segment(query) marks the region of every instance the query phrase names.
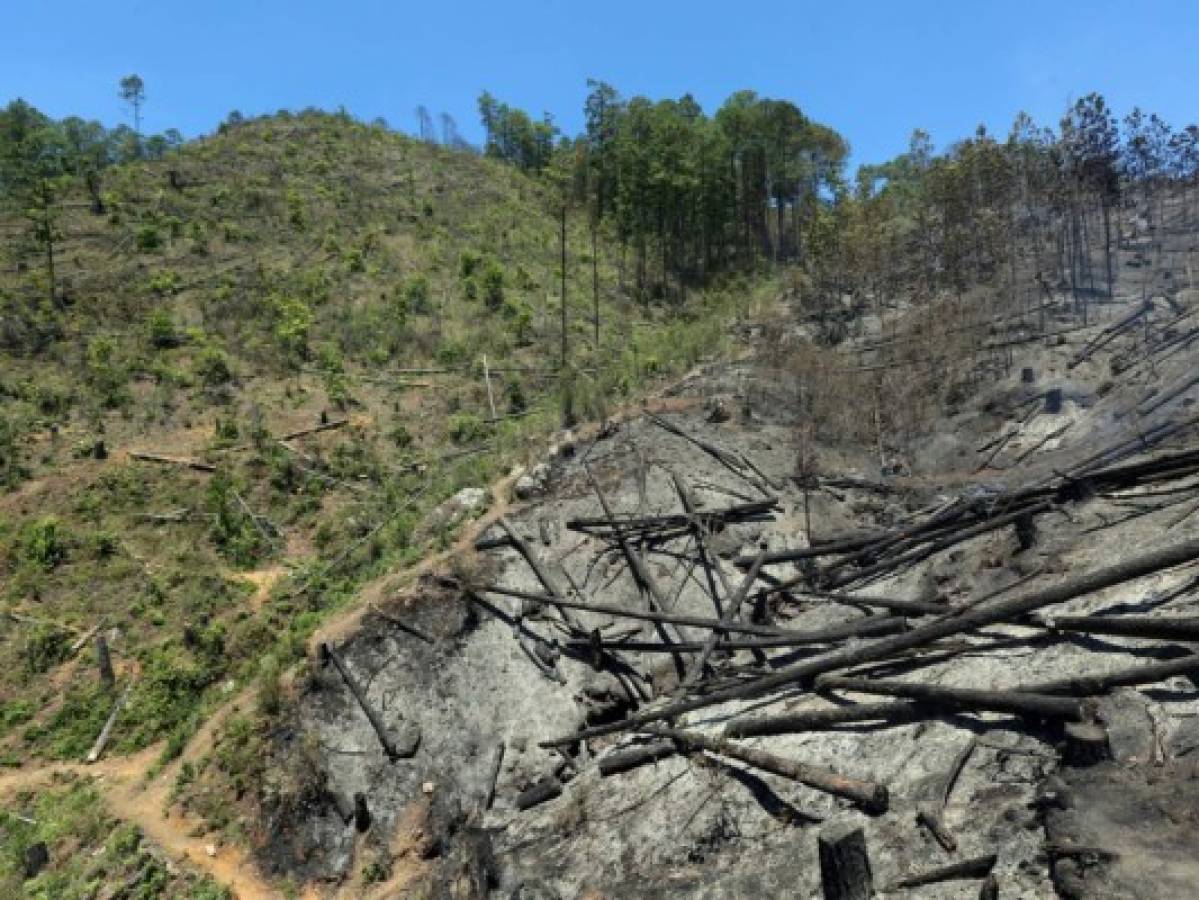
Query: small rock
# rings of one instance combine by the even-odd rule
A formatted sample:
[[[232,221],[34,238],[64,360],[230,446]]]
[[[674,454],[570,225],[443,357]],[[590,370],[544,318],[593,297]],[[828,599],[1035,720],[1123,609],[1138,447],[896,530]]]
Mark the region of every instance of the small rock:
[[[471,513],[485,505],[487,494],[483,488],[464,488],[453,496],[453,502],[462,513]]]
[[[1034,806],[1044,809],[1053,807],[1061,809],[1068,809],[1072,804],[1072,796],[1069,788],[1063,779],[1055,775],[1047,778],[1036,791],[1033,802]]]
[[[422,792],[426,795],[432,795],[435,790],[435,783],[431,781],[427,781],[422,784]]]
[[[522,475],[515,483],[513,487],[513,493],[516,498],[520,500],[530,500],[540,495],[544,491],[544,486],[530,475]]]
[[[208,857],[212,858],[216,856],[217,852],[217,847],[213,844],[209,844],[205,846],[205,851]]]

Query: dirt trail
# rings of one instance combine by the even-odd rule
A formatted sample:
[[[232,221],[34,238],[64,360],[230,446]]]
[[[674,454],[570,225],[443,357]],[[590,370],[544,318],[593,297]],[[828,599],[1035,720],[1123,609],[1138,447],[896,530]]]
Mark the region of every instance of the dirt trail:
[[[214,856],[208,854],[209,838],[192,835],[196,823],[168,804],[170,793],[180,767],[186,761],[194,761],[211,749],[217,731],[236,706],[231,701],[211,716],[193,737],[182,755],[151,779],[145,777],[162,750],[162,744],[153,745],[134,755],[104,759],[92,765],[65,762],[18,770],[0,775],[0,796],[45,785],[58,774],[95,778],[97,789],[104,798],[109,813],[116,818],[136,824],[150,841],[162,849],[166,855],[210,876],[233,891],[238,900],[256,900],[280,897],[283,893],[263,879],[249,855],[240,847],[225,845],[218,847]]]
[[[217,846],[215,856],[208,855],[209,839],[190,835],[197,823],[167,802],[178,771],[184,761],[195,761],[212,749],[217,730],[233,711],[253,701],[253,689],[248,687],[232,697],[210,716],[188,743],[181,756],[148,781],[144,776],[162,749],[158,744],[132,756],[107,758],[93,765],[58,763],[0,773],[0,797],[47,783],[58,773],[94,777],[112,816],[138,825],[149,839],[170,856],[210,876],[231,890],[239,900],[270,900],[285,894],[266,880],[244,848],[230,845]],[[511,509],[511,489],[524,470],[516,469],[488,486],[492,503],[485,513],[467,525],[447,550],[427,556],[408,568],[387,575],[363,587],[352,604],[325,622],[309,641],[312,649],[322,642],[339,641],[352,635],[372,605],[383,601],[404,585],[430,572],[445,568],[456,556],[472,552],[475,539]],[[617,423],[648,411],[661,412],[678,411],[696,404],[696,399],[664,396],[628,405],[615,412],[607,421]],[[287,570],[281,566],[239,574],[257,586],[251,602],[260,605]],[[302,896],[307,900],[330,896],[343,897],[356,886],[344,885],[326,892],[309,886]],[[591,440],[602,426],[591,422],[574,430],[576,443]],[[379,889],[386,892],[415,873],[397,874]],[[671,384],[658,389],[667,394]],[[690,373],[672,384],[682,383]]]

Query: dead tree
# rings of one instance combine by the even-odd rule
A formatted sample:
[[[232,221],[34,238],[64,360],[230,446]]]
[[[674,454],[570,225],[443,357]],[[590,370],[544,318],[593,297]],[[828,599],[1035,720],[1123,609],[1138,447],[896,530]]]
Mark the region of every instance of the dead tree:
[[[578,740],[626,730],[732,700],[758,697],[784,687],[808,682],[820,675],[868,662],[885,659],[898,653],[927,645],[937,640],[1000,622],[1010,622],[1037,610],[1199,559],[1199,537],[1134,557],[1044,589],[971,607],[959,613],[951,613],[899,635],[861,644],[844,646],[805,660],[752,681],[643,711],[624,720],[595,726],[570,735],[543,742],[544,746],[565,745]],[[1054,693],[1041,689],[1038,693]]]
[[[817,839],[822,889],[824,900],[869,900],[873,895],[873,877],[862,827],[851,824],[835,824],[822,830]]]

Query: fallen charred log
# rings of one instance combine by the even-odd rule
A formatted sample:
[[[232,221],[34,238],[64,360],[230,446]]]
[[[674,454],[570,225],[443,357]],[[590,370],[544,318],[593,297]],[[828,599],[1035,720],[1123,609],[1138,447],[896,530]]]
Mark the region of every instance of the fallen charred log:
[[[1199,542],[1197,538],[1135,557],[1038,591],[969,608],[959,613],[946,615],[906,633],[868,643],[843,647],[824,653],[744,684],[647,710],[621,721],[595,726],[570,735],[543,742],[543,746],[559,746],[583,739],[626,730],[726,701],[758,697],[787,686],[807,682],[819,675],[863,663],[884,659],[897,653],[986,625],[1013,620],[1036,610],[1199,559]],[[1057,693],[1040,689],[1039,693]]]
[[[1023,686],[1014,689],[1039,694],[1067,694],[1075,696],[1086,696],[1106,693],[1118,687],[1126,687],[1157,683],[1178,675],[1190,675],[1199,672],[1199,654],[1189,654],[1172,660],[1124,669],[1103,675],[1086,675]]]
[[[1044,615],[1036,618],[1037,624],[1054,631],[1062,631],[1132,637],[1136,638],[1190,641],[1199,641],[1199,617],[1171,618],[1152,616],[1058,616]]]
[[[894,681],[879,681],[870,679],[822,676],[816,679],[816,688],[821,691],[836,690],[900,697],[954,710],[1002,712],[1037,718],[1081,721],[1086,717],[1083,703],[1029,691],[986,690]]]
[[[953,880],[986,878],[994,867],[997,860],[997,854],[986,854],[935,868],[928,871],[900,879],[889,886],[888,891],[906,889]]]
[[[875,636],[900,632],[907,628],[907,621],[900,617],[863,617],[862,619],[823,629],[804,632],[780,632],[776,636],[753,639],[735,639],[722,641],[718,646],[722,649],[736,650],[783,648],[833,642],[850,637]],[[609,650],[650,653],[704,653],[710,646],[709,642],[686,641],[672,644],[648,641],[623,640],[602,642],[602,649]],[[591,641],[571,639],[564,644],[567,650],[581,652],[589,650]]]
[[[776,755],[691,731],[676,729],[651,728],[643,730],[657,737],[670,738],[687,749],[701,750],[742,762],[764,771],[790,779],[830,794],[851,800],[873,814],[885,812],[889,802],[888,791],[884,785],[843,776],[825,769],[783,758]]]
[[[854,704],[773,716],[765,716],[733,721],[726,725],[724,732],[725,737],[741,737],[762,736],[797,733],[827,729],[846,724],[870,722],[893,724],[903,724],[927,718],[931,711],[920,703],[904,701]]]

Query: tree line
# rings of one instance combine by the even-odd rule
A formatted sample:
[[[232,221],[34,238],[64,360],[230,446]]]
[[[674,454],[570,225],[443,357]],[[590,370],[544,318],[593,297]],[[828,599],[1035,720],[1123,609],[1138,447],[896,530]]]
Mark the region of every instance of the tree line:
[[[584,132],[574,137],[563,135],[548,114],[539,120],[484,93],[479,99],[480,117],[486,134],[484,153],[560,185],[564,204],[589,215],[594,226],[608,226],[625,254],[631,256],[632,290],[641,297],[685,296],[687,286],[705,284],[712,275],[734,268],[751,269],[764,262],[803,262],[808,224],[815,210],[841,192],[848,145],[834,130],[810,119],[791,101],[762,98],[753,91],[736,92],[710,117],[690,94],[678,99],[654,100],[643,96],[623,97],[609,83],[589,81]]]
[[[1022,273],[1031,272],[1040,292],[1067,291],[1085,312],[1088,297],[1112,295],[1118,277],[1112,255],[1121,243],[1119,214],[1133,207],[1143,212],[1148,234],[1162,229],[1166,194],[1181,190],[1185,223],[1195,222],[1195,189],[1199,176],[1199,126],[1189,125],[1175,130],[1159,116],[1135,109],[1120,121],[1100,94],[1090,94],[1071,105],[1056,129],[1037,125],[1027,114],[1019,114],[1006,138],[996,138],[983,127],[937,156],[926,133],[914,132],[908,151],[885,164],[860,168],[853,190],[824,212],[831,222],[816,272],[828,290],[873,296],[948,292],[960,296],[969,285],[1004,278],[1014,294]]]
[[[1091,94],[1072,104],[1056,128],[1041,126],[1022,113],[1004,139],[982,129],[937,154],[927,133],[915,131],[908,150],[884,164],[861,166],[852,182],[845,174],[849,145],[835,130],[811,119],[794,103],[739,90],[709,116],[690,94],[674,100],[622,95],[608,83],[589,80],[581,134],[566,136],[547,113],[537,118],[484,92],[477,103],[485,135],[483,152],[554,186],[564,214],[588,216],[593,235],[602,231],[618,244],[627,291],[640,298],[684,299],[688,290],[724,273],[787,264],[804,272],[808,291],[818,298],[908,296],[916,299],[945,291],[960,295],[972,284],[1006,277],[1014,295],[1023,272],[1031,271],[1043,291],[1067,290],[1085,310],[1087,297],[1114,291],[1120,230],[1114,219],[1130,204],[1142,204],[1150,231],[1162,225],[1165,198],[1181,184],[1188,221],[1195,221],[1199,157],[1199,126],[1172,127],[1159,116],[1136,109],[1119,120],[1101,95]],[[104,171],[115,164],[165,156],[183,142],[177,130],[144,137],[140,132],[146,85],[133,74],[120,81],[118,95],[130,105],[133,123],[112,128],[74,116],[55,121],[20,99],[0,110],[0,199],[28,225],[22,237],[44,257],[50,299],[55,292],[54,259],[59,201],[71,184],[82,185],[95,213],[104,213]],[[464,152],[478,152],[461,137],[451,116],[441,115],[440,144]],[[431,113],[419,107],[420,139],[438,141]]]
[[[60,236],[58,226],[62,197],[75,183],[85,187],[93,213],[105,214],[104,175],[110,167],[135,160],[162,158],[183,144],[183,136],[175,129],[148,136],[140,134],[141,111],[146,99],[144,81],[135,74],[121,79],[118,95],[130,105],[135,125],[107,128],[97,121],[71,116],[56,121],[20,98],[12,101],[0,111],[0,203],[9,212],[18,214],[27,225],[22,237],[44,256],[48,298],[52,303],[56,299],[55,248]]]
[[[883,164],[862,166],[851,183],[844,174],[848,144],[836,131],[806,117],[795,103],[737,91],[710,117],[689,94],[679,99],[624,98],[609,84],[590,80],[582,134],[563,136],[547,114],[539,120],[484,93],[478,102],[486,137],[484,153],[563,187],[563,203],[588,212],[594,224],[609,227],[625,253],[633,254],[634,290],[640,296],[685,295],[686,287],[731,269],[750,270],[763,264],[795,264],[808,274],[811,293],[827,298],[906,295],[917,299],[948,291],[959,296],[971,285],[1006,277],[1014,293],[1022,271],[1033,271],[1040,290],[1070,292],[1085,313],[1087,297],[1113,292],[1117,275],[1112,255],[1120,240],[1115,216],[1131,204],[1142,203],[1150,232],[1161,227],[1165,198],[1176,185],[1184,190],[1187,221],[1194,222],[1199,165],[1199,126],[1173,127],[1158,115],[1136,109],[1119,120],[1100,94],[1091,94],[1071,104],[1055,130],[1020,113],[1006,138],[991,136],[984,127],[938,154],[926,132],[914,131],[908,151]]]

